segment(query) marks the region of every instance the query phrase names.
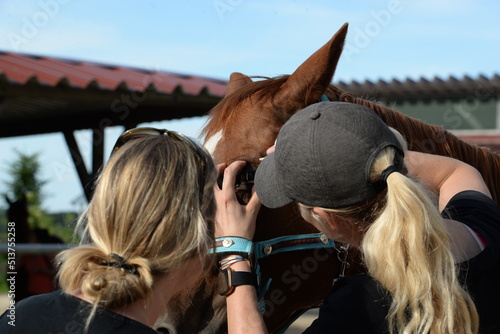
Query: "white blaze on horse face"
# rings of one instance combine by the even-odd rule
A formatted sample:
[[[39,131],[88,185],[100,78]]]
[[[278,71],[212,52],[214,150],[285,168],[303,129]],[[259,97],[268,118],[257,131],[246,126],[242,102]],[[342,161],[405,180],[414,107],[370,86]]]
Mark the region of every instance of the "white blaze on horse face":
[[[217,145],[221,139],[223,134],[223,131],[221,130],[214,135],[208,139],[204,145],[205,147],[212,156],[213,157]]]

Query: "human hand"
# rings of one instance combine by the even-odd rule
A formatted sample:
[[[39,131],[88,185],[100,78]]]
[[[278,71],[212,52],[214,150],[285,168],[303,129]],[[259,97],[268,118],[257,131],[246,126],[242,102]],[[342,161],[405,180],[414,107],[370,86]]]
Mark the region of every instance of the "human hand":
[[[217,207],[216,220],[216,229],[215,233],[216,237],[229,236],[234,236],[241,237],[252,240],[255,232],[256,218],[261,204],[254,189],[252,189],[252,194],[247,205],[242,205],[238,202],[234,188],[237,172],[247,164],[243,161],[236,161],[228,166],[225,164],[218,165],[218,169],[219,175],[224,173],[221,189],[217,184],[214,190]]]

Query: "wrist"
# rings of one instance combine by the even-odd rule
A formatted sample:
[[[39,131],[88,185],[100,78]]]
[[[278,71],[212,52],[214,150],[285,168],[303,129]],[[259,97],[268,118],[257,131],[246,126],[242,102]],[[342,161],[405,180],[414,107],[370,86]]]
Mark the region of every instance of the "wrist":
[[[240,237],[230,236],[225,236],[216,238],[211,252],[216,254],[222,259],[219,263],[220,267],[224,264],[224,260],[227,260],[232,257],[243,257],[243,260],[249,260],[252,265],[254,258],[254,245],[252,241],[248,239]]]
[[[220,261],[218,262],[220,270],[224,270],[229,268],[233,266],[238,263],[245,262],[251,263],[250,262],[248,258],[241,255],[231,254],[233,255],[227,255],[222,257]]]
[[[221,269],[218,275],[218,293],[223,296],[227,297],[231,295],[235,290],[241,286],[248,286],[249,290],[247,291],[253,290],[255,294],[255,290],[258,286],[258,280],[257,275],[247,268],[241,266],[241,270],[235,270],[231,268]]]
[[[241,271],[252,272],[252,268],[250,262],[248,261],[240,261],[242,262],[238,262],[231,265],[231,269],[234,271]]]

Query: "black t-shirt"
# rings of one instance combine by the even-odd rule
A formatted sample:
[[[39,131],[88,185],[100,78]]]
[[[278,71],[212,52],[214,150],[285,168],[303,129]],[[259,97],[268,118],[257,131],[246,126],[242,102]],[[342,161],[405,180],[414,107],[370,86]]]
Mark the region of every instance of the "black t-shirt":
[[[66,294],[61,291],[57,291],[49,293],[33,296],[22,300],[15,304],[14,314],[9,308],[0,317],[0,333],[4,334],[17,333],[30,334],[34,333],[53,334],[83,334],[86,320],[90,310],[90,304],[76,297]],[[102,309],[98,309],[95,317],[91,323],[88,332],[90,334],[95,333],[156,334],[156,332],[151,328],[134,320],[113,312]]]
[[[472,191],[465,191],[454,196],[443,212],[443,216],[463,223],[479,234],[486,244],[486,248],[478,255],[472,259],[460,264],[461,271],[460,280],[465,283],[467,289],[474,301],[480,317],[480,333],[500,333],[500,287],[499,283],[500,279],[500,206],[484,194]]]
[[[459,265],[461,269],[460,280],[465,284],[475,303],[480,317],[480,333],[500,333],[500,288],[499,284],[500,276],[500,208],[496,203],[484,194],[474,191],[465,191],[456,195],[450,200],[442,214],[444,218],[452,219],[464,223],[480,235],[487,244],[485,249],[474,258]],[[333,332],[344,333],[387,333],[387,325],[385,319],[387,315],[390,303],[390,298],[387,291],[375,280],[365,273],[338,280],[325,299],[324,304],[319,311],[319,316],[304,333],[329,333]]]

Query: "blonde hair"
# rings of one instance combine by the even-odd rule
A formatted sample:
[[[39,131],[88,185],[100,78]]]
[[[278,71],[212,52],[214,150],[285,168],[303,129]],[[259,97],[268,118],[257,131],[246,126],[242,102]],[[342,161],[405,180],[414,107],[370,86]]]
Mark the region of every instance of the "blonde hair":
[[[461,286],[457,278],[458,273],[450,247],[450,241],[441,216],[435,203],[422,186],[402,173],[396,172],[390,174],[387,179],[387,188],[369,203],[344,209],[323,209],[339,219],[360,225],[359,230],[365,231],[361,246],[365,263],[370,275],[389,291],[392,299],[387,320],[390,333],[477,333],[479,320],[475,306],[470,296]],[[376,158],[371,168],[371,182],[378,182],[383,170],[394,163],[396,152],[393,147],[387,147]],[[301,210],[311,211],[311,207],[300,204]],[[318,220],[319,216],[309,213],[312,218]]]
[[[79,289],[84,296],[93,302],[92,310],[86,324],[87,329],[98,307],[113,309],[145,297],[150,293],[156,276],[166,274],[191,258],[199,256],[203,263],[210,262],[208,253],[213,241],[215,205],[212,189],[216,178],[215,164],[205,152],[206,167],[205,184],[199,185],[199,176],[202,172],[200,155],[184,142],[165,136],[148,136],[143,138],[131,140],[112,155],[99,177],[93,197],[88,207],[79,219],[78,226],[84,230],[83,245],[63,252],[56,257],[60,264],[58,275],[59,282],[64,292],[71,293]],[[114,263],[122,257],[127,267],[134,270],[124,270],[122,266],[110,266],[105,264]],[[204,196],[200,202],[200,190]],[[85,239],[91,242],[85,245]]]

